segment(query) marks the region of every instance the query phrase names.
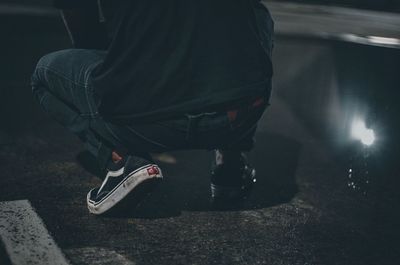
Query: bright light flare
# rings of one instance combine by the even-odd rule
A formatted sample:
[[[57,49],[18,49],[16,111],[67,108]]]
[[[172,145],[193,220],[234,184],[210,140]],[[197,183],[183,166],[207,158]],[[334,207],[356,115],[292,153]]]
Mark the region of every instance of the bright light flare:
[[[360,140],[363,144],[367,146],[371,146],[375,141],[376,140],[375,133],[372,129],[368,129],[363,121],[359,120],[355,120],[352,125],[351,133],[353,138]]]

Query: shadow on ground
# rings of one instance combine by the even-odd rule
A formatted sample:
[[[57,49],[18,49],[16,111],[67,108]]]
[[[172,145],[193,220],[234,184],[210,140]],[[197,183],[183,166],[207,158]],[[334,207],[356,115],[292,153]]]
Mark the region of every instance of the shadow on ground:
[[[214,209],[209,200],[210,197],[209,178],[204,176],[209,176],[209,172],[212,156],[212,152],[196,151],[172,152],[171,154],[178,164],[160,164],[164,171],[165,181],[136,209],[131,213],[125,213],[121,218],[128,218],[130,217],[151,219],[172,217],[180,215],[182,211],[212,211],[216,210],[221,211],[220,208]],[[257,146],[250,156],[250,160],[257,170],[257,182],[251,197],[243,203],[231,206],[221,210],[236,211],[262,209],[288,202],[294,197],[298,190],[296,182],[295,176],[301,145],[297,142],[282,136],[276,134],[266,133],[259,133],[257,139]]]

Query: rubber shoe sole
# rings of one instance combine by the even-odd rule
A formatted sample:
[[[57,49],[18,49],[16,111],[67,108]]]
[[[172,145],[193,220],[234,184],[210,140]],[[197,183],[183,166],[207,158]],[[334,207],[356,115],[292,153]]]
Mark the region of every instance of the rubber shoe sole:
[[[87,195],[87,205],[90,213],[97,215],[110,214],[118,214],[122,211],[130,211],[137,207],[137,206],[157,185],[163,178],[161,170],[155,165],[149,164],[131,173],[105,197],[97,202],[91,199],[93,194],[97,194],[99,188],[95,188],[89,191]],[[151,169],[155,167],[158,169],[158,174],[149,175],[148,169]]]

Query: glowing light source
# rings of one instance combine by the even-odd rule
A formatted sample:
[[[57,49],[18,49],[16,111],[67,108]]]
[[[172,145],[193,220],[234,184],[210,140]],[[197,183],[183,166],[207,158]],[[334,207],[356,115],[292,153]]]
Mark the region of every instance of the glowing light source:
[[[376,140],[375,133],[372,129],[368,129],[363,121],[359,120],[355,120],[352,125],[351,133],[353,138],[360,140],[363,144],[367,146],[371,146],[375,141]]]

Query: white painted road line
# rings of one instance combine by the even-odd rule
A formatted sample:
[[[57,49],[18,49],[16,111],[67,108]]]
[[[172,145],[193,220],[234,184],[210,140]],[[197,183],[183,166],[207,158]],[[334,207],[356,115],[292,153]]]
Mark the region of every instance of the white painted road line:
[[[91,247],[92,248],[80,248],[65,250],[66,255],[70,258],[71,262],[75,264],[90,265],[104,265],[108,264],[119,265],[135,265],[135,263],[127,259],[127,258],[113,250],[108,249]]]
[[[65,257],[45,227],[43,222],[28,201],[22,200],[23,201],[0,202],[0,235],[10,260],[13,265],[23,265],[28,264],[37,265],[65,265],[70,264]]]

